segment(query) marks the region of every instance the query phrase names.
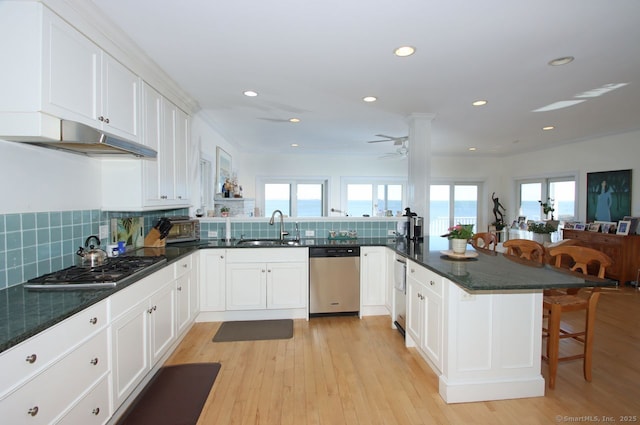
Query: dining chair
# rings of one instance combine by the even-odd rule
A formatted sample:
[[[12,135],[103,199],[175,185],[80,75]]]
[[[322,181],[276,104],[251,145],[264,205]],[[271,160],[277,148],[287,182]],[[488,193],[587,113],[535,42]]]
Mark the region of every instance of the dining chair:
[[[503,247],[507,248],[506,255],[510,255],[536,262],[543,263],[545,259],[545,249],[543,245],[535,241],[524,239],[511,239],[504,242]]]
[[[586,296],[575,294],[556,294],[543,296],[543,310],[547,317],[547,327],[543,329],[543,338],[547,338],[546,356],[543,355],[543,359],[549,363],[549,388],[554,389],[559,362],[583,358],[583,373],[586,381],[591,382],[592,378],[591,374],[594,327],[596,315],[596,308],[600,293],[600,287],[593,287]],[[550,255],[555,258],[555,265],[560,268],[563,263],[563,257],[569,257],[572,265],[568,268],[572,271],[589,275],[589,264],[597,265],[597,272],[593,275],[604,279],[606,268],[612,264],[611,258],[602,252],[592,248],[580,246],[559,246],[549,250]],[[577,331],[571,331],[561,327],[561,313],[585,310],[585,324],[584,329]],[[584,344],[581,354],[559,357],[560,339],[571,338]]]
[[[471,245],[476,249],[483,249],[496,251],[498,241],[496,234],[489,232],[481,232],[473,235],[471,239]]]

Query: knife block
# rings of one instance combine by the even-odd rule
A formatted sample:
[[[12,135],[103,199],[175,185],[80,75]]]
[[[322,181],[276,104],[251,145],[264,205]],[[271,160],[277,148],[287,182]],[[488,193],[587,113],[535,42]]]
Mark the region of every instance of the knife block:
[[[144,247],[152,247],[156,248],[161,247],[165,247],[166,243],[166,239],[160,239],[160,233],[157,228],[152,228],[147,235],[144,240]]]

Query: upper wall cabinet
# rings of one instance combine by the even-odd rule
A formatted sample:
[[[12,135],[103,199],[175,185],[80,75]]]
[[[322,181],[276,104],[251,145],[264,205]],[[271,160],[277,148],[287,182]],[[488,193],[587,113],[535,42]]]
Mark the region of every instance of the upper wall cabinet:
[[[102,184],[103,210],[128,211],[151,210],[190,207],[187,173],[189,134],[189,116],[148,84],[143,83],[142,92],[142,117],[143,127],[141,143],[157,151],[159,155],[154,159],[143,159],[139,161],[105,159],[102,164],[103,174]]]
[[[39,2],[10,2],[0,7],[0,49],[5,57],[12,57],[11,66],[0,67],[0,85],[4,94],[0,100],[0,135],[45,136],[60,118],[81,122],[103,131],[138,143],[140,136],[139,101],[140,93],[140,78],[117,61]]]

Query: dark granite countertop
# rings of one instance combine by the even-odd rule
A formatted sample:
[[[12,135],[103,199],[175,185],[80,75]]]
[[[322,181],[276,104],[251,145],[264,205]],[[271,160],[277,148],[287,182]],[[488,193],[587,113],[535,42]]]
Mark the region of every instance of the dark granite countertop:
[[[389,237],[385,238],[364,238],[350,240],[302,239],[300,247],[345,245],[358,246],[385,246],[471,291],[498,291],[521,290],[538,291],[547,288],[595,286],[613,286],[616,282],[605,279],[592,278],[588,281],[581,275],[556,271],[550,267],[512,260],[502,254],[480,253],[476,259],[454,260],[443,255],[440,251],[448,249],[448,242],[442,238],[431,238],[419,243]],[[130,281],[121,283],[117,287],[108,289],[33,291],[25,289],[21,284],[0,291],[0,353],[119,291],[161,268],[174,262],[198,249],[217,248],[230,248],[245,249],[250,247],[237,247],[234,241],[203,240],[203,241],[172,244],[164,248],[141,248],[126,255],[165,255],[168,261],[150,268]]]

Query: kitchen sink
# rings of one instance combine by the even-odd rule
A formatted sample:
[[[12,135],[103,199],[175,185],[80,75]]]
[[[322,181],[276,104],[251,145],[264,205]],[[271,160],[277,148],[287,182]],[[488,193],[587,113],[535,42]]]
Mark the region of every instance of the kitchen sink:
[[[257,247],[268,246],[266,247],[273,246],[296,246],[300,245],[300,242],[295,240],[286,240],[282,241],[279,239],[240,239],[236,244],[236,246],[253,246]]]

